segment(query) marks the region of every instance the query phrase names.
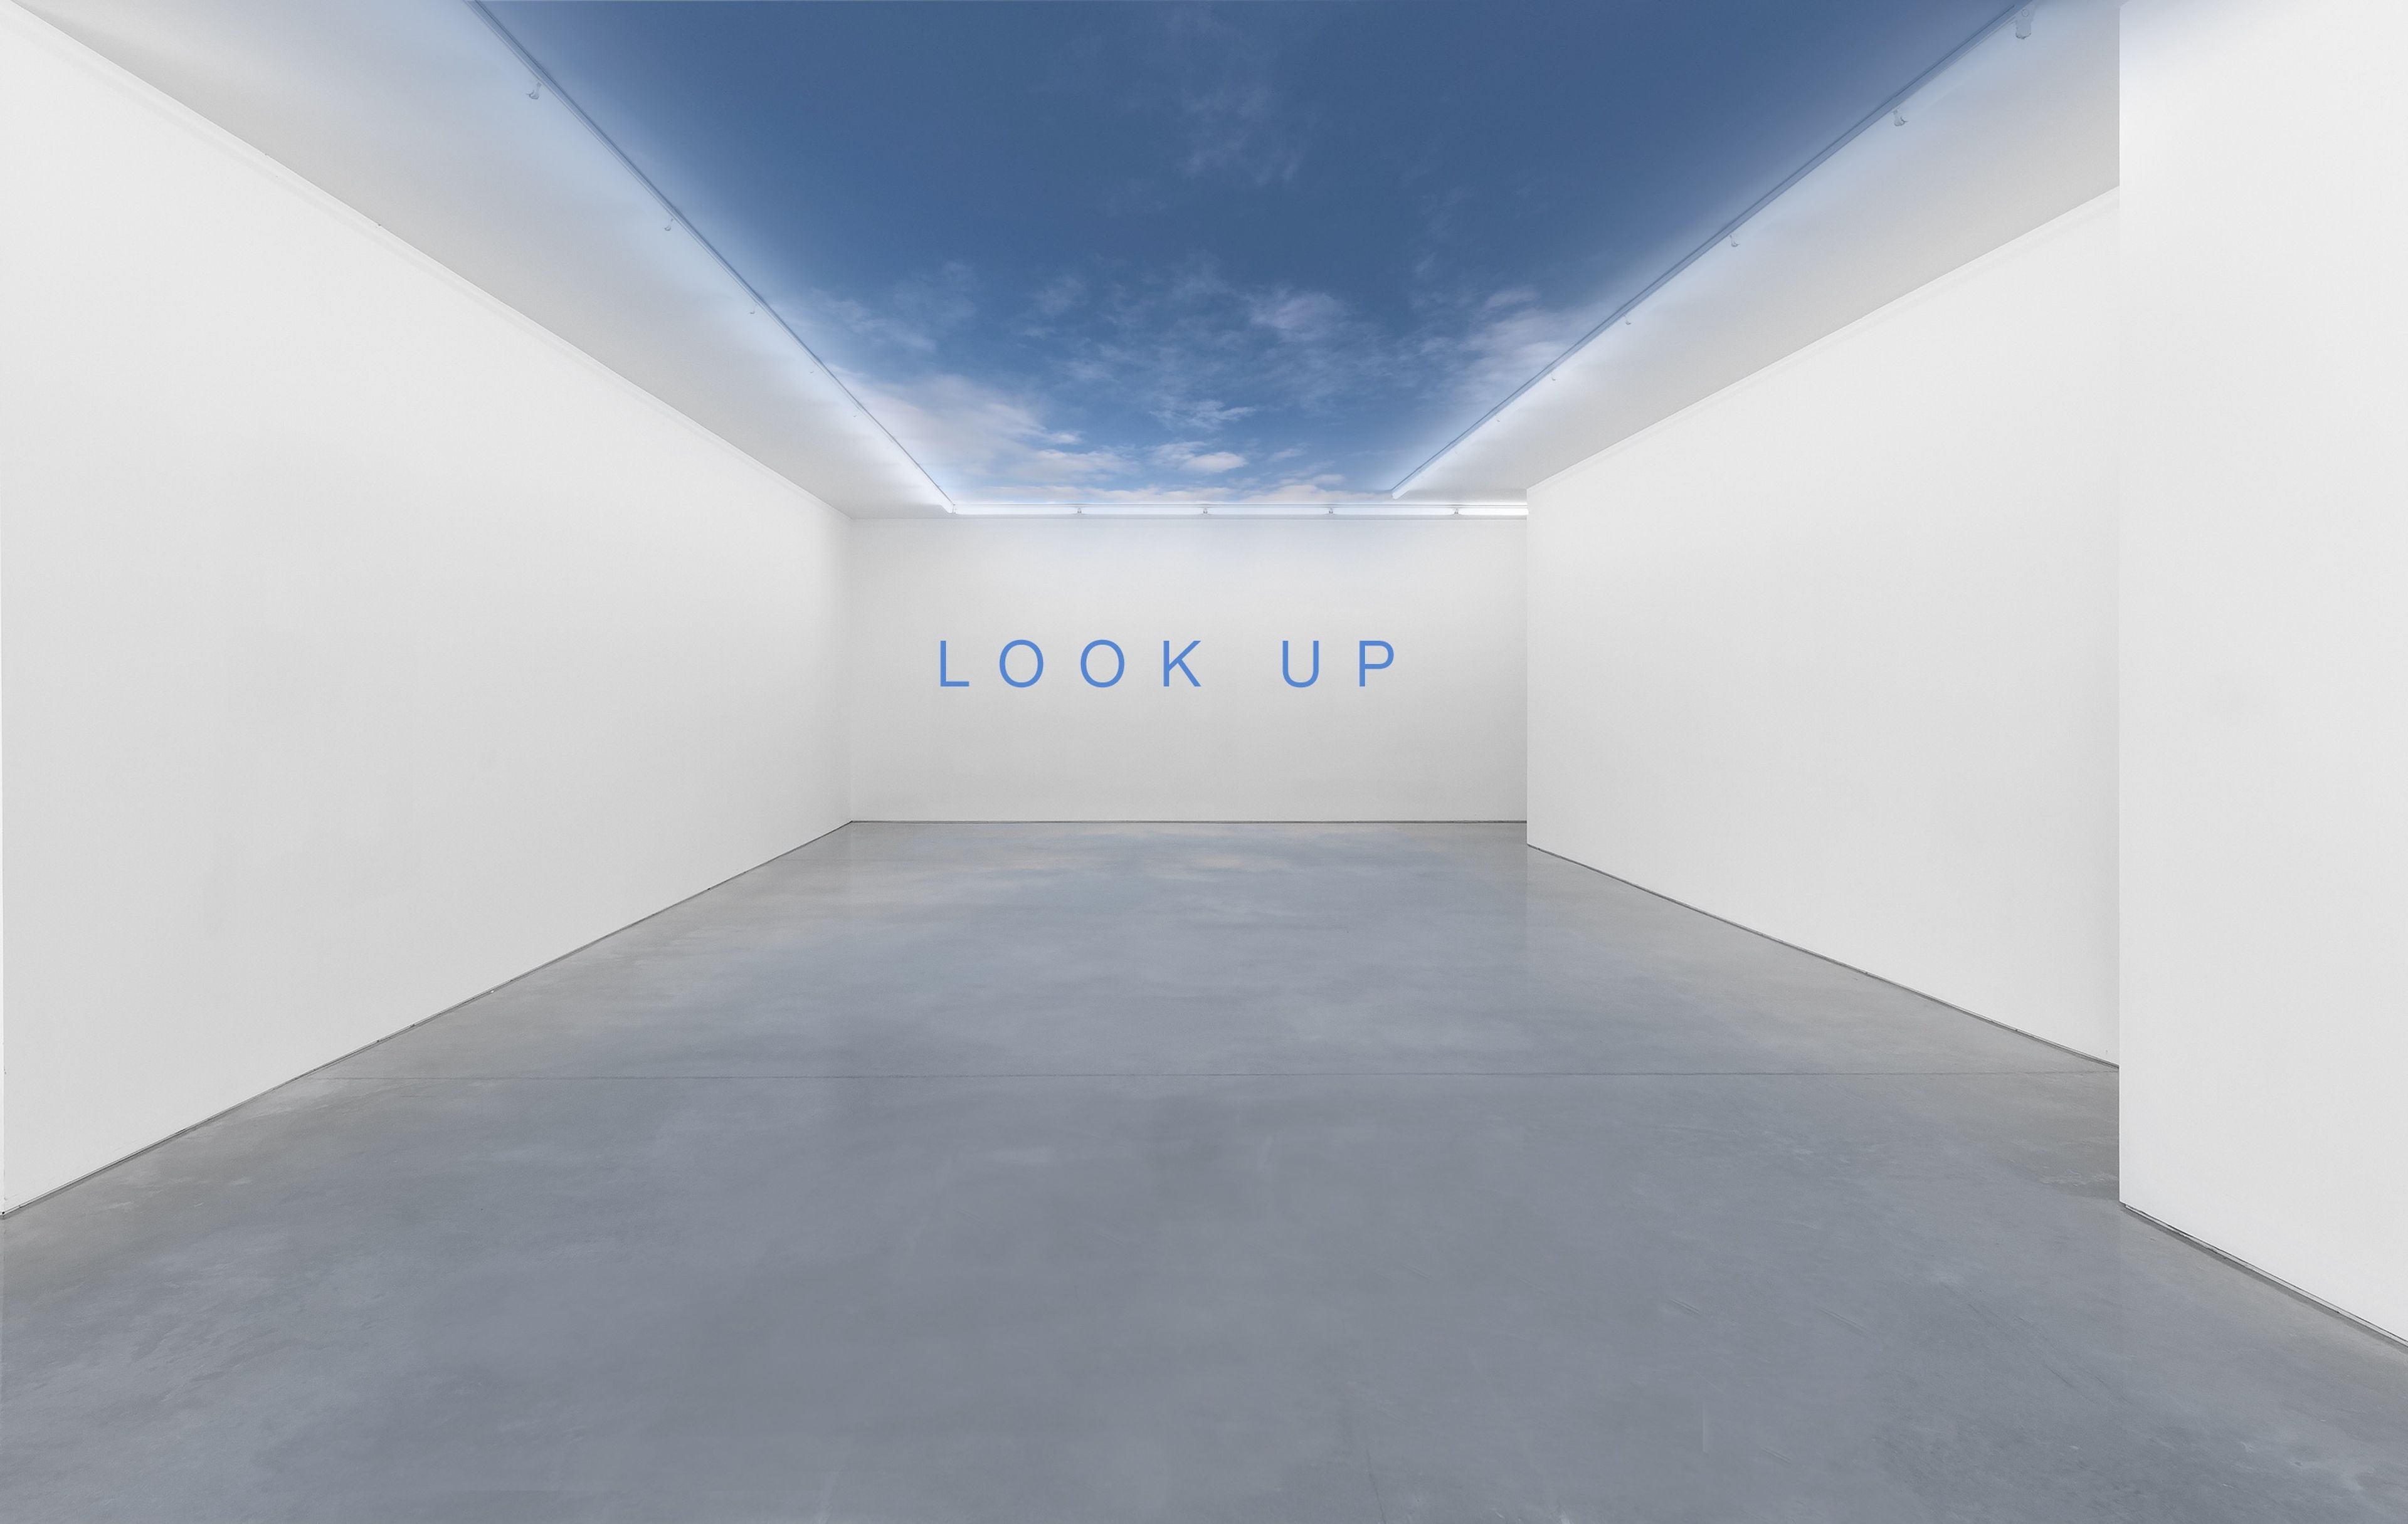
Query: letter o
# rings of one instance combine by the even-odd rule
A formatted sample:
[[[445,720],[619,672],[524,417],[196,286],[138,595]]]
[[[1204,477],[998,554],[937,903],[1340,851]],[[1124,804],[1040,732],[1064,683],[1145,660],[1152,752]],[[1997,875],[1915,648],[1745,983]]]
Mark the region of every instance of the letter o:
[[[1013,639],[1003,647],[998,659],[998,668],[1003,680],[1011,687],[1024,689],[1033,685],[1040,679],[1045,665],[1041,650],[1034,642],[1026,639]],[[1009,668],[1009,654],[1014,648],[1027,648],[1036,659],[1036,666],[1030,677],[1024,680],[1013,678]]]
[[[1079,662],[1082,676],[1093,687],[1107,688],[1116,685],[1125,674],[1125,653],[1117,644],[1108,639],[1097,639],[1089,643],[1082,651]],[[1116,664],[1113,676],[1109,680],[1097,680],[1089,669],[1089,659],[1093,651],[1099,648],[1111,649],[1115,657]]]

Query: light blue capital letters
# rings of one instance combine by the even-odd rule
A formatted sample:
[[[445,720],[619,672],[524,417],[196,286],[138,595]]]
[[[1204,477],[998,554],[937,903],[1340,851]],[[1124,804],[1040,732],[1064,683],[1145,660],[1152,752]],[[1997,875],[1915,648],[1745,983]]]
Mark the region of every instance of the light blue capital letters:
[[[1317,639],[1312,641],[1312,665],[1311,676],[1300,681],[1293,677],[1290,663],[1290,643],[1284,639],[1282,643],[1282,665],[1283,677],[1291,687],[1301,688],[1309,687],[1317,681],[1319,667],[1319,643]]]
[[[1388,642],[1377,640],[1363,640],[1358,645],[1358,687],[1368,686],[1368,673],[1372,670],[1382,670],[1393,665],[1395,655],[1394,647]],[[1373,662],[1368,654],[1375,647],[1383,652],[1383,659]]]
[[[1192,687],[1200,687],[1200,682],[1186,664],[1186,658],[1201,644],[1199,639],[1190,641],[1175,658],[1171,655],[1169,641],[1163,641],[1163,686],[1169,687],[1173,669],[1185,676]]]
[[[1008,642],[999,653],[998,667],[1003,679],[1010,686],[1023,689],[1034,685],[1042,676],[1044,662],[1041,650],[1033,641],[1023,638]],[[1014,678],[1010,672],[1009,662],[1010,653],[1014,648],[1028,648],[1035,659],[1035,669],[1025,680]]]
[[[943,688],[969,686],[967,679],[950,679],[947,674],[947,641],[939,640],[939,686]]]
[[[1113,640],[1098,639],[1089,643],[1081,653],[1080,667],[1082,677],[1093,687],[1107,688],[1116,685],[1125,674],[1125,659],[1121,648]],[[1109,679],[1099,680],[1094,677],[1089,665],[1089,660],[1093,652],[1099,648],[1111,649],[1115,659],[1115,670]]]

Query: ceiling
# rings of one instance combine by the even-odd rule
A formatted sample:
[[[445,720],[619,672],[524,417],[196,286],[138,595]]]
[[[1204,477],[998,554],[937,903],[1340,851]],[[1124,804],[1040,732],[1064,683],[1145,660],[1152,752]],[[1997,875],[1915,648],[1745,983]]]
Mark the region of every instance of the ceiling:
[[[1248,4],[709,4],[695,0],[31,0],[30,8],[233,131],[840,509],[863,517],[1071,502],[1128,511],[1241,505],[1514,503],[1535,483],[2115,183],[2114,0],[2039,0],[2020,38],[1992,0],[1636,0]]]
[[[1125,501],[1379,495],[1652,279],[1998,17],[2004,0],[1458,0],[1110,4],[937,0],[910,4],[701,4],[665,0],[489,0],[483,9],[771,304],[955,498]]]

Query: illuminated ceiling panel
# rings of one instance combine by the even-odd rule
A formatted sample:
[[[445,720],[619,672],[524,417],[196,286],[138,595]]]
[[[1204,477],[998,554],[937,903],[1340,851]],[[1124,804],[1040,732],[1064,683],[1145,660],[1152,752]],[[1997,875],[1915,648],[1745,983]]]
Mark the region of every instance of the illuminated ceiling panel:
[[[2000,17],[2000,0],[1286,0],[1232,5],[1016,0],[724,4],[708,0],[496,0],[486,11],[957,501],[1361,500],[1381,495],[1737,217]]]

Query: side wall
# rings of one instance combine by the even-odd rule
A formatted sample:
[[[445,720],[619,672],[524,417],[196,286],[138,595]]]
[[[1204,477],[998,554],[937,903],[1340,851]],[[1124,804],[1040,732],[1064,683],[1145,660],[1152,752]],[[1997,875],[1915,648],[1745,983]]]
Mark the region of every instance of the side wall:
[[[2133,1206],[2401,1336],[2408,1330],[2408,462],[2400,442],[2408,406],[2408,293],[2397,268],[2408,224],[2399,169],[2408,111],[2395,74],[2408,45],[2408,10],[2392,0],[2131,0],[2124,10],[2130,443],[2123,544],[2124,1194]]]
[[[1546,483],[1532,492],[1530,563],[1530,839],[1534,845],[2062,1045],[2102,1057],[2115,1052],[2114,582],[2116,221],[2113,198],[2091,204]]]
[[[1524,524],[1519,520],[1179,520],[994,519],[856,525],[853,813],[866,819],[1521,819],[1524,802]],[[1026,689],[1009,686],[997,667],[1005,644],[1024,638],[1043,653],[1043,677]],[[1080,673],[1081,654],[1100,638],[1122,648],[1126,676],[1102,688]],[[1117,662],[1100,647],[1087,660],[1093,679],[1111,680]],[[1319,679],[1299,689],[1282,677],[1283,639],[1296,680],[1310,678],[1320,642]],[[1016,681],[1036,671],[1028,649],[1011,654]],[[1183,669],[1164,672],[1165,642],[1174,657],[1196,642]],[[952,680],[967,686],[939,687],[939,640]]]
[[[6,1202],[17,1204],[829,830],[846,819],[840,723],[845,520],[254,153],[11,8],[0,8],[0,403],[5,548]]]

